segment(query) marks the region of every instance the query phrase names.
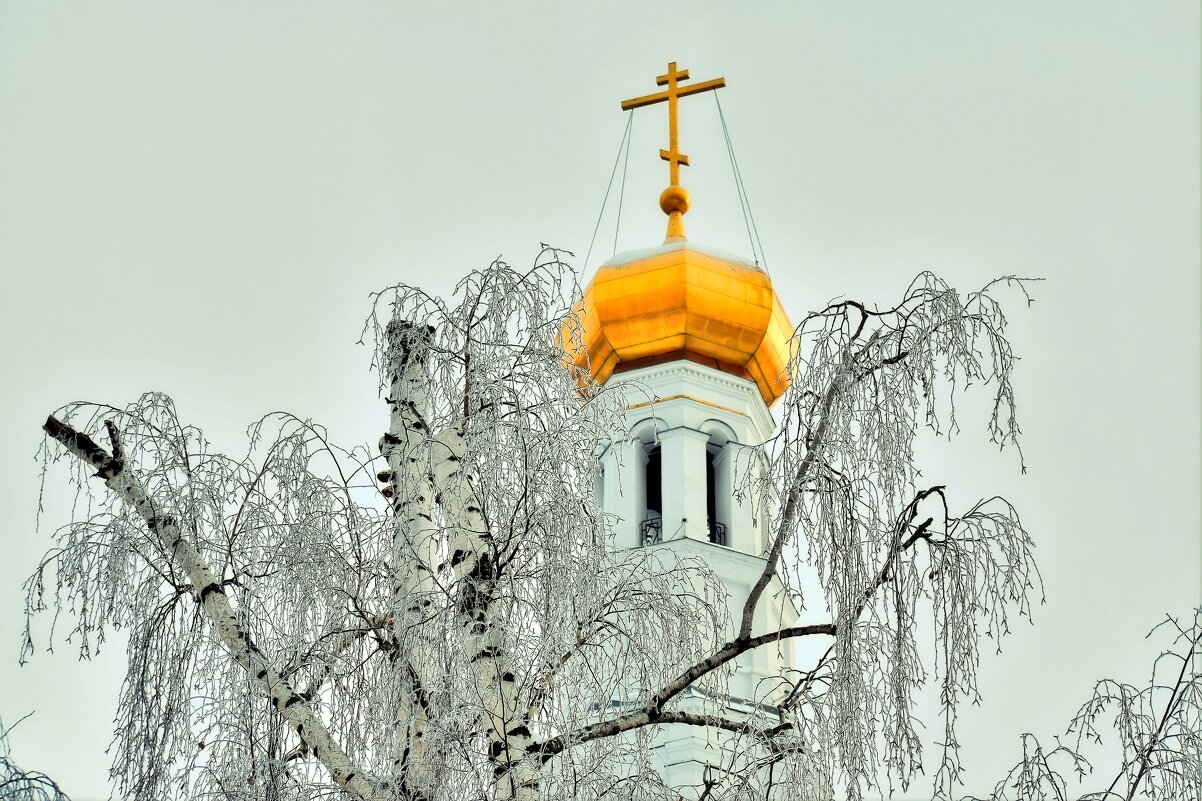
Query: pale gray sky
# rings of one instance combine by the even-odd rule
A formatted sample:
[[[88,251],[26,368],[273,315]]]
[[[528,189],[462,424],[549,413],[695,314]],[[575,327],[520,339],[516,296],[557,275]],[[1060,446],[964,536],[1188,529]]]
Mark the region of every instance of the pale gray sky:
[[[526,264],[544,240],[584,255],[625,120],[618,100],[654,91],[654,78],[673,59],[699,79],[726,76],[722,100],[776,287],[794,318],[837,295],[888,302],[926,267],[968,290],[1001,273],[1045,277],[1029,310],[1014,297],[1011,319],[1028,475],[1020,476],[1016,456],[988,448],[980,415],[966,417],[960,441],[927,447],[929,479],[948,483],[964,504],[999,491],[1016,503],[1035,538],[1049,600],[981,665],[982,706],[962,712],[968,789],[983,792],[1018,755],[1018,733],[1058,734],[1100,675],[1142,681],[1159,646],[1142,637],[1167,612],[1186,616],[1200,599],[1199,443],[1199,11],[1196,2],[1134,2],[685,5],[603,4],[25,4],[0,4],[0,376],[0,715],[10,722],[35,709],[12,738],[20,763],[52,773],[78,798],[106,797],[107,747],[123,663],[119,646],[80,666],[69,643],[17,670],[22,581],[49,543],[49,530],[34,533],[41,420],[62,403],[81,398],[124,404],[146,389],[161,389],[224,450],[239,451],[243,428],[265,411],[284,409],[324,422],[343,443],[375,441],[386,420],[364,348],[355,346],[370,291],[401,280],[444,291],[463,273],[498,256]],[[736,252],[749,251],[711,97],[683,101],[681,146],[694,164],[682,172],[695,204],[686,221],[690,239]],[[667,144],[662,108],[637,112],[619,249],[658,244],[665,224],[655,204],[666,177],[656,149]],[[605,224],[592,262],[612,252],[613,226]],[[61,523],[67,510],[54,503],[46,519]]]

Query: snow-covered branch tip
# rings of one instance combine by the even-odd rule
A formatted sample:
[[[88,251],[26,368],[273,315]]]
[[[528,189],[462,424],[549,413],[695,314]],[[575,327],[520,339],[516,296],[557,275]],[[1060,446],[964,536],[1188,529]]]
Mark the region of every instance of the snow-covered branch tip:
[[[1131,801],[1136,798],[1163,801],[1202,797],[1202,606],[1188,626],[1170,616],[1147,635],[1158,636],[1165,630],[1174,638],[1154,662],[1148,685],[1138,686],[1107,679],[1098,680],[1091,697],[1080,708],[1062,737],[1055,737],[1053,747],[1046,747],[1030,732],[1021,736],[1022,758],[997,784],[987,801],[1017,801],[1030,798],[1078,799],[1082,801]],[[1094,781],[1095,765],[1086,754],[1101,748],[1112,736],[1121,756],[1117,772],[1105,789],[1083,790]],[[1106,720],[1112,721],[1113,735],[1103,731]]]
[[[11,731],[30,715],[26,715],[11,726],[6,726],[0,719],[0,799],[10,799],[14,801],[71,801],[55,781],[48,776],[38,771],[28,771],[20,767],[13,759],[9,739]]]

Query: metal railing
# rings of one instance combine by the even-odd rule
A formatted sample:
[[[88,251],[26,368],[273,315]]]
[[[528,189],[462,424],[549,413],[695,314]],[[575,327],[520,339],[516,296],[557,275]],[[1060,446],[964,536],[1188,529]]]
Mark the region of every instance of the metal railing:
[[[658,544],[664,541],[663,536],[663,521],[661,516],[644,520],[640,525],[640,541],[643,546]],[[708,537],[710,542],[716,544],[729,547],[726,524],[714,521],[707,521]]]
[[[726,537],[726,526],[721,523],[713,521],[708,521],[709,538],[710,542],[725,546],[729,544]]]
[[[651,545],[660,543],[663,537],[662,526],[662,518],[658,517],[648,519],[643,521],[640,528],[642,546]]]

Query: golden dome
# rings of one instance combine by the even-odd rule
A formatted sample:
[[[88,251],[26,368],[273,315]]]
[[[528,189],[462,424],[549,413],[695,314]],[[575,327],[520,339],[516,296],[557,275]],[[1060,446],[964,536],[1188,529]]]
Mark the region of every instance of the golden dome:
[[[585,291],[580,312],[584,348],[573,355],[576,366],[589,369],[596,382],[603,383],[615,372],[682,359],[694,361],[754,381],[768,406],[782,395],[788,384],[787,365],[792,327],[767,275],[759,267],[715,249],[700,247],[680,237],[672,237],[661,247],[619,254],[602,264]]]
[[[655,80],[667,90],[621,102],[623,111],[668,102],[669,148],[658,153],[669,165],[670,185],[660,194],[660,209],[668,216],[667,239],[661,247],[619,254],[602,264],[584,294],[578,314],[583,330],[583,346],[568,354],[578,369],[588,369],[596,382],[603,383],[615,372],[684,359],[695,361],[753,381],[769,406],[783,394],[788,384],[787,368],[792,328],[767,275],[757,266],[720,251],[691,244],[684,237],[682,218],[692,204],[688,191],[679,185],[679,167],[690,165],[689,157],[678,149],[678,98],[726,86],[724,77],[680,87],[690,74],[670,62],[666,73]]]

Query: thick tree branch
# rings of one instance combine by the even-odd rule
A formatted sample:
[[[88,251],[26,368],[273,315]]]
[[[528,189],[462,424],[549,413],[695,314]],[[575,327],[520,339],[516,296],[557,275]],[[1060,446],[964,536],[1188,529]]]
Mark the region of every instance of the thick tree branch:
[[[310,706],[270,662],[241,622],[219,579],[209,567],[196,547],[183,536],[175,516],[159,508],[130,466],[125,461],[108,454],[90,438],[52,415],[46,421],[43,430],[78,458],[97,469],[97,473],[124,504],[141,517],[150,531],[157,536],[174,563],[187,575],[195,591],[198,602],[212,624],[216,633],[235,661],[249,674],[255,676],[266,697],[324,765],[337,786],[364,799],[382,798],[376,783],[354,764]],[[119,432],[111,421],[106,425],[112,438],[119,442]],[[122,453],[120,445],[113,450]]]
[[[800,500],[801,491],[815,462],[820,455],[825,442],[830,423],[830,412],[855,364],[848,347],[844,354],[844,360],[838,367],[820,404],[819,423],[808,443],[807,452],[792,481],[773,543],[761,574],[751,589],[743,607],[739,629],[739,638],[748,638],[751,634],[756,608],[763,593],[776,574]],[[876,341],[879,332],[875,332],[865,346],[865,350]]]
[[[588,741],[612,736],[646,726],[662,723],[665,713],[662,708],[673,698],[697,680],[746,652],[766,644],[799,637],[819,635],[836,636],[836,625],[831,623],[789,627],[753,637],[739,638],[729,642],[709,657],[688,668],[650,698],[639,710],[611,720],[602,721],[530,746],[530,753],[537,753],[544,763],[567,748]]]

